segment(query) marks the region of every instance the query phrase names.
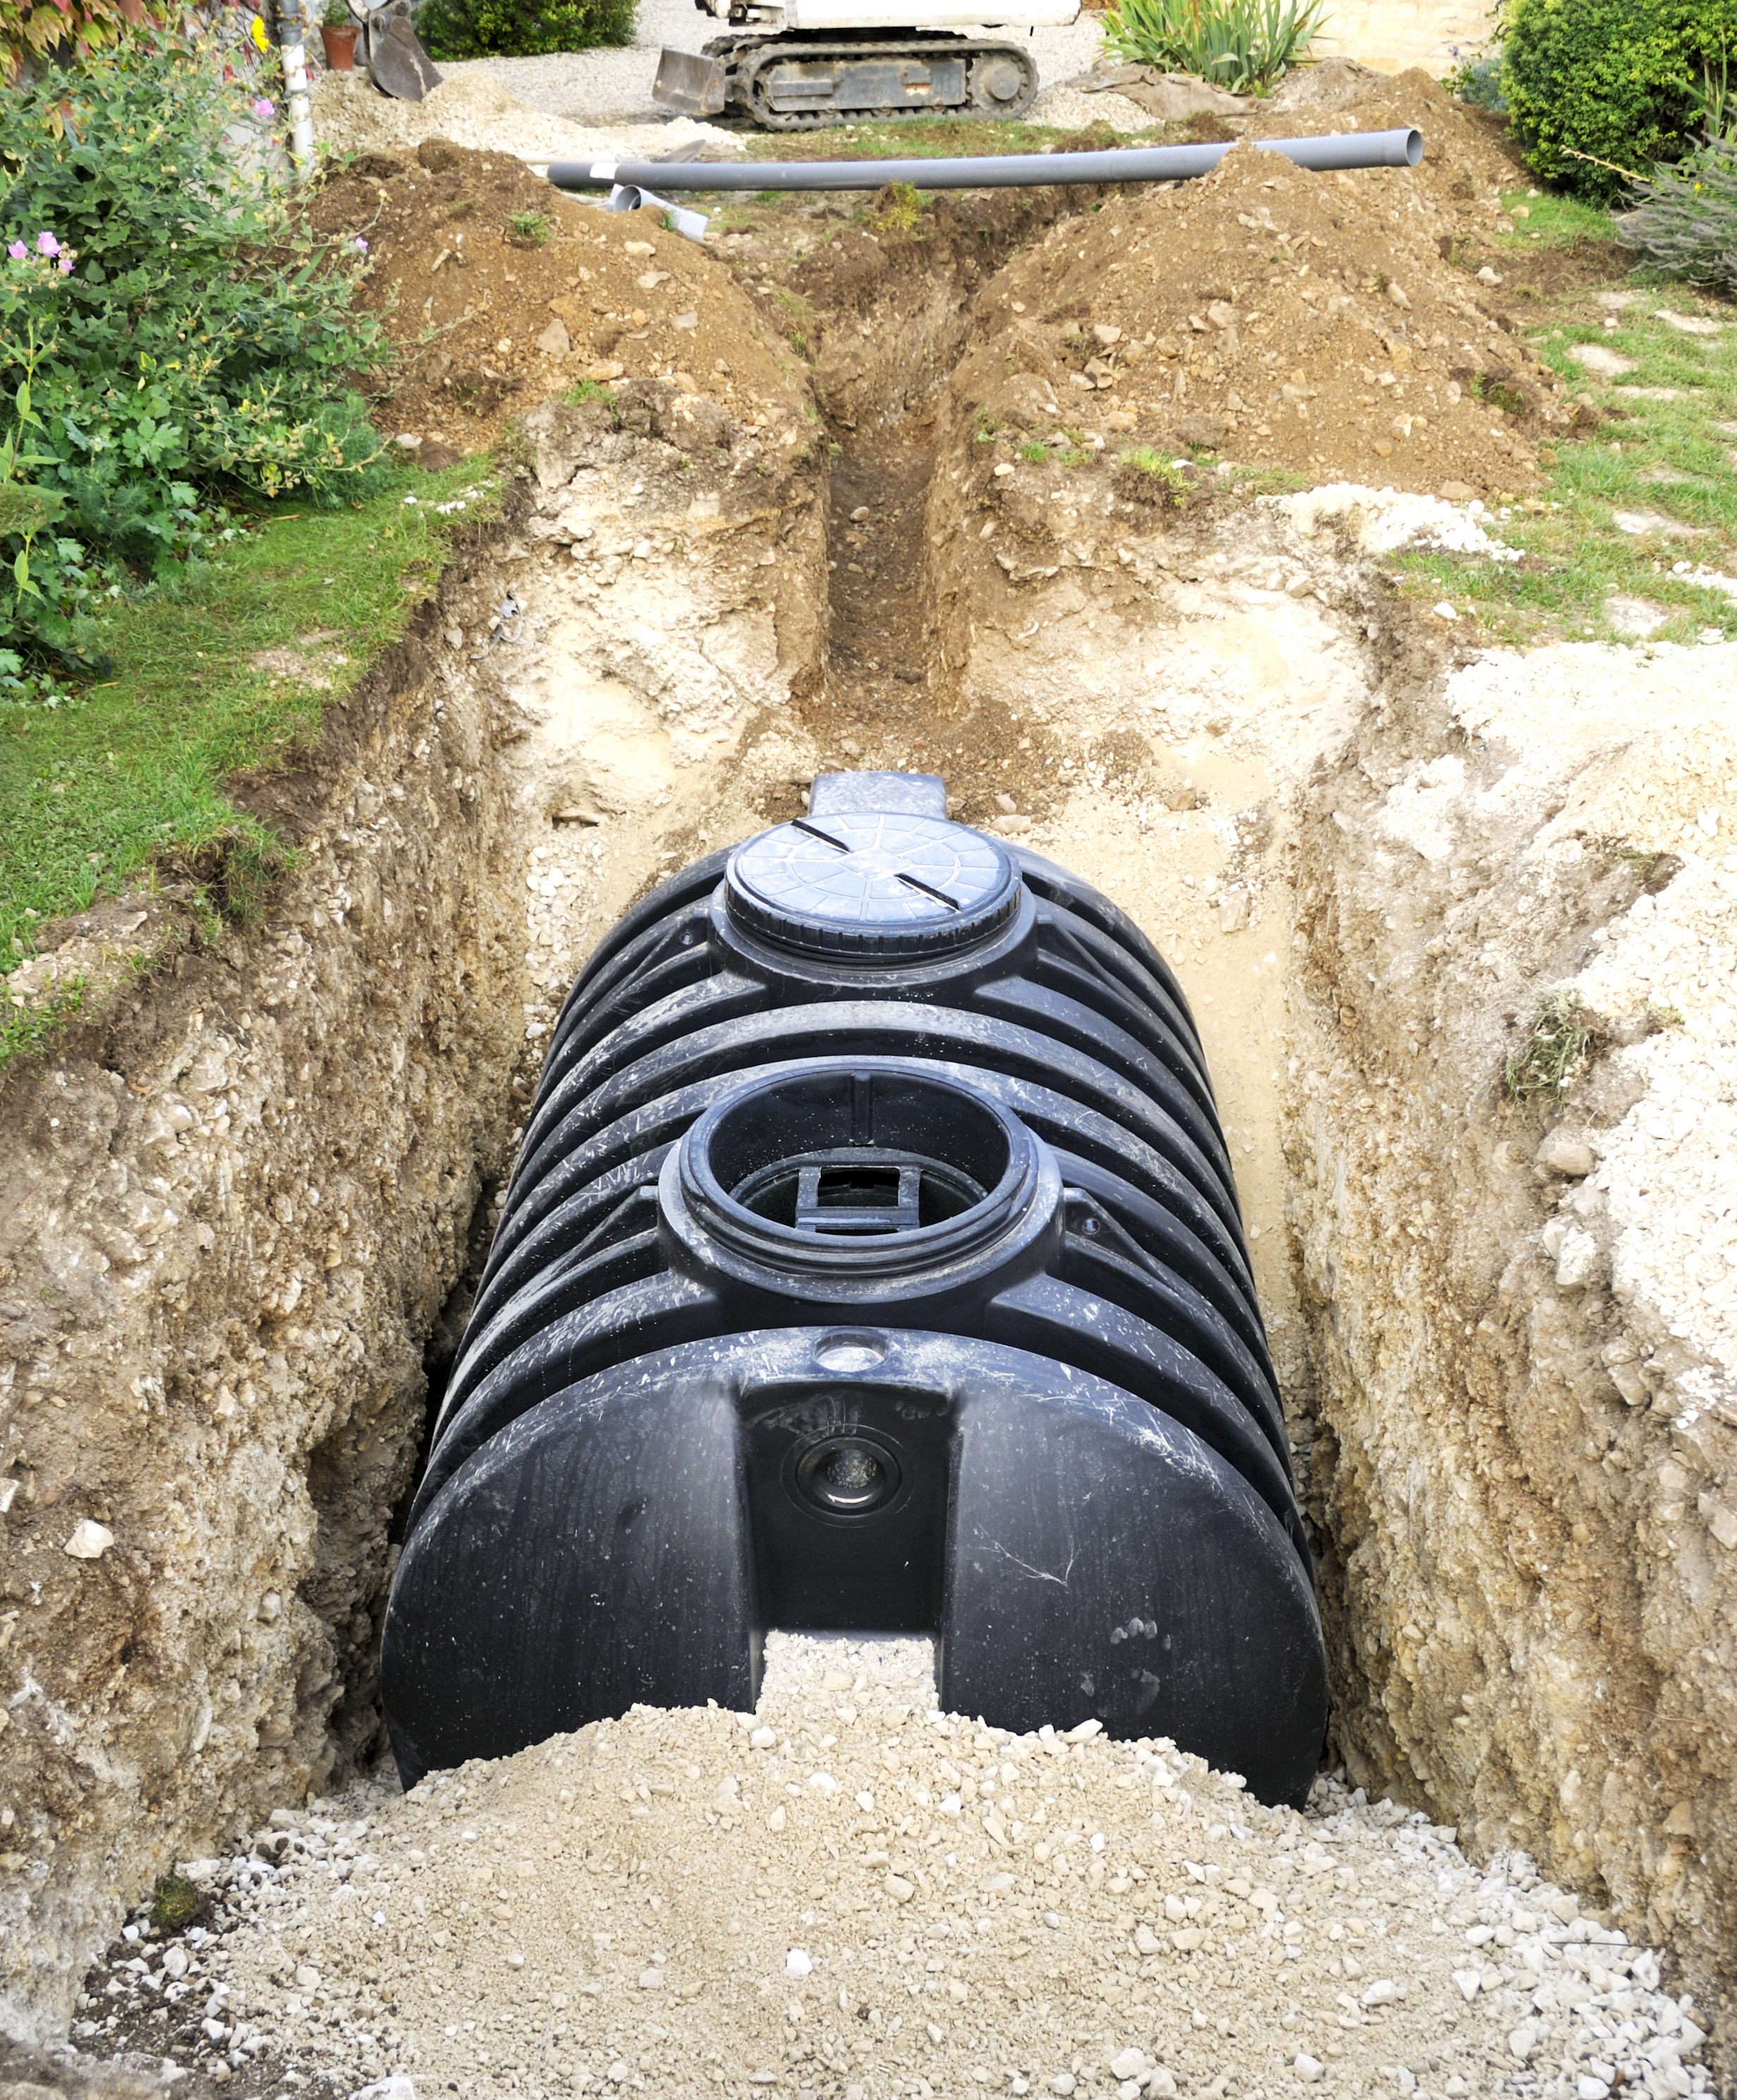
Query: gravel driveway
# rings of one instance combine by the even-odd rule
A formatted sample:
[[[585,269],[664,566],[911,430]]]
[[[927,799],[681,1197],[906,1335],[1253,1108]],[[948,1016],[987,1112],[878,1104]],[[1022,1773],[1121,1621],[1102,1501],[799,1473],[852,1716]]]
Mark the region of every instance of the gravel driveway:
[[[533,58],[496,58],[444,66],[442,71],[454,76],[486,72],[518,101],[538,111],[586,125],[637,125],[663,119],[650,97],[659,51],[665,44],[694,51],[725,27],[685,0],[640,0],[635,42],[630,46]],[[1030,38],[1044,88],[1059,83],[1089,68],[1099,43],[1096,19],[1085,15],[1067,29],[1038,30]]]

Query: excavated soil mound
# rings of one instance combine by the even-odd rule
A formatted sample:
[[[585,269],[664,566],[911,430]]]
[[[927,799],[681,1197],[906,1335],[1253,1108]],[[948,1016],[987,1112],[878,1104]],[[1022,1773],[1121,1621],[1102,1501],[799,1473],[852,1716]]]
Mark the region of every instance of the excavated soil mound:
[[[1087,220],[1060,226],[1004,270],[980,299],[981,339],[954,377],[955,393],[968,410],[1035,432],[1095,426],[1214,449],[1262,466],[1290,468],[1317,482],[1339,479],[1466,496],[1528,490],[1537,479],[1539,443],[1572,428],[1576,412],[1530,353],[1479,302],[1478,281],[1448,260],[1475,211],[1479,174],[1464,161],[1465,212],[1450,204],[1454,175],[1391,170],[1311,175],[1276,156],[1241,145],[1208,178],[1157,192],[1126,192]],[[1405,119],[1402,104],[1351,112],[1358,129]]]
[[[366,240],[371,267],[364,301],[380,314],[400,355],[378,409],[382,427],[423,439],[421,457],[432,461],[494,443],[509,420],[584,380],[609,386],[625,378],[665,379],[682,394],[795,412],[805,397],[795,359],[730,275],[684,237],[664,231],[652,211],[611,216],[563,196],[509,156],[425,140],[413,156],[369,152],[324,184],[309,213],[316,232],[344,241]]]

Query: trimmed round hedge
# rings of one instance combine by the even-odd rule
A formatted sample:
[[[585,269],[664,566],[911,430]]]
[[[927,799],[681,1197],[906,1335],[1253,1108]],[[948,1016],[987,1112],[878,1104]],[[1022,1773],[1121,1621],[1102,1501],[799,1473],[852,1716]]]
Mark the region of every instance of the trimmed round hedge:
[[[1510,0],[1504,42],[1501,87],[1533,171],[1553,184],[1591,201],[1610,201],[1626,188],[1625,176],[1647,177],[1656,161],[1674,157],[1695,118],[1704,65],[1737,48],[1737,0]]]

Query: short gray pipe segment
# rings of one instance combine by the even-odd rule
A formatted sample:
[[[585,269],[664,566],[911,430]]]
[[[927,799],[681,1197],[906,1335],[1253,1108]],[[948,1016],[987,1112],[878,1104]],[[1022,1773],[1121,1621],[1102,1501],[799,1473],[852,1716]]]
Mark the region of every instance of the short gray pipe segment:
[[[606,160],[551,162],[547,179],[558,190],[580,193],[631,186],[650,191],[861,191],[899,181],[925,190],[1184,180],[1206,174],[1232,150],[1232,142],[1173,147],[965,158],[734,164]],[[1386,131],[1252,142],[1314,172],[1417,165],[1423,157],[1423,139],[1417,129],[1401,128]]]

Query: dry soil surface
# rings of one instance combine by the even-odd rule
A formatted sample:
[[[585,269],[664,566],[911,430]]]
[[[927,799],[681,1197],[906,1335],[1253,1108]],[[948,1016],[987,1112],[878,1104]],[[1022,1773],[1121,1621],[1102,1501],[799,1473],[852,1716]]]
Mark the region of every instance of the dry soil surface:
[[[1385,82],[1348,113],[1360,130],[1423,125],[1431,148],[1422,167],[1314,175],[1246,142],[1205,179],[1158,190],[1133,188],[1088,218],[1059,226],[1011,262],[978,298],[973,318],[978,343],[955,374],[954,392],[974,413],[1042,435],[1056,426],[1092,426],[1219,451],[1255,465],[1466,497],[1528,491],[1538,479],[1538,444],[1575,429],[1579,412],[1484,299],[1489,288],[1448,258],[1476,238],[1500,171],[1481,133],[1422,74]],[[1334,120],[1309,113],[1267,120],[1263,130],[1320,129]]]
[[[572,385],[611,386],[628,375],[668,377],[683,394],[794,415],[800,398],[797,357],[735,280],[685,239],[663,229],[652,213],[604,216],[553,191],[511,157],[431,140],[411,154],[367,153],[321,188],[311,214],[317,229],[347,242],[366,241],[371,267],[364,297],[382,313],[402,354],[381,418],[442,457],[495,442],[512,416]]]

